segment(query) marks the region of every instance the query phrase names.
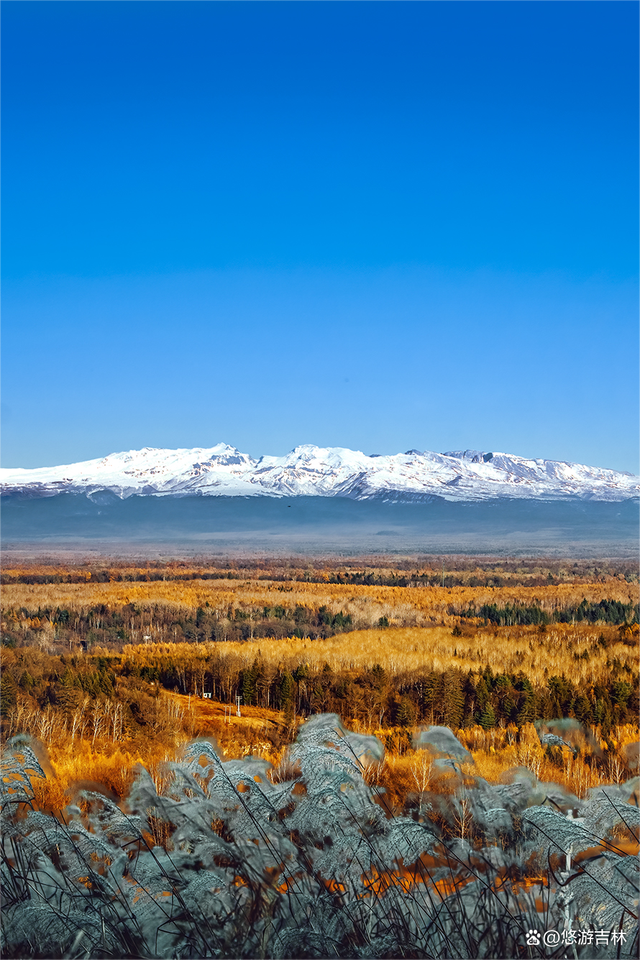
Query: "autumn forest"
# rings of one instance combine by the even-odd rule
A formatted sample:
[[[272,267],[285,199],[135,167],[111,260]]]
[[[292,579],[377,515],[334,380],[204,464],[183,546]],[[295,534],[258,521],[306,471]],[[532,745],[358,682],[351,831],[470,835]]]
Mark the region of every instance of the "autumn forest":
[[[119,795],[126,790],[135,762],[160,763],[195,735],[213,736],[228,756],[254,753],[275,760],[306,718],[317,713],[336,713],[354,729],[376,734],[386,746],[389,795],[402,806],[411,790],[410,763],[416,726],[441,725],[455,730],[489,774],[497,775],[532,751],[531,764],[578,791],[633,770],[638,710],[637,650],[638,634],[637,575],[632,563],[571,561],[383,561],[363,563],[269,561],[225,566],[219,563],[36,565],[8,568],[3,572],[3,644],[2,705],[3,737],[29,732],[45,744],[58,777],[48,785],[51,803],[80,774],[103,781]],[[591,732],[578,751],[539,743],[529,730],[564,718]]]

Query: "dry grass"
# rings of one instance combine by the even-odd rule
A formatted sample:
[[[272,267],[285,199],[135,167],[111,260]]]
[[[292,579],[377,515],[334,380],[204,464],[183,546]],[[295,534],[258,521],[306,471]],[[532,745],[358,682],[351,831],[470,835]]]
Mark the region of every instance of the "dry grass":
[[[570,748],[562,748],[561,764],[550,761],[533,725],[527,725],[518,732],[515,728],[498,728],[486,731],[479,727],[457,730],[456,735],[472,754],[473,763],[463,763],[460,768],[464,779],[480,777],[492,783],[508,781],[514,769],[525,767],[539,782],[559,785],[580,798],[585,798],[589,789],[627,779],[630,774],[622,759],[626,745],[637,742],[640,731],[637,726],[627,725],[616,728],[608,744],[601,740],[575,756]],[[402,753],[387,752],[381,764],[371,766],[365,773],[368,783],[385,788],[380,802],[391,812],[398,813],[412,797],[418,806],[420,794],[437,793],[450,793],[459,787],[459,780],[454,773],[436,768],[428,751],[409,748]],[[606,756],[608,762],[600,768],[589,762],[594,753]],[[388,743],[392,731],[379,730],[376,734]]]
[[[225,760],[252,755],[267,759],[276,770],[284,759],[286,744],[275,747],[268,734],[275,729],[283,729],[282,714],[277,711],[242,707],[242,717],[229,716],[226,705],[172,694],[192,723],[169,743],[154,741],[112,744],[101,739],[93,747],[86,741],[71,743],[65,737],[57,737],[48,744],[48,780],[37,782],[37,802],[44,810],[60,811],[69,801],[78,785],[106,790],[116,798],[126,797],[136,764],[141,763],[147,768],[158,785],[162,783],[164,764],[181,758],[182,746],[194,736],[210,738],[216,744]],[[474,763],[463,763],[461,769],[464,778],[480,777],[494,783],[508,779],[514,768],[527,768],[539,781],[558,784],[582,799],[590,788],[627,779],[630,773],[624,759],[626,745],[636,743],[640,733],[636,725],[616,726],[607,741],[598,738],[576,755],[567,747],[561,751],[560,762],[550,760],[533,725],[529,724],[518,731],[516,727],[485,729],[478,726],[455,731],[459,739],[472,755]],[[411,799],[431,792],[448,794],[459,785],[451,772],[436,769],[429,751],[411,747],[411,732],[400,728],[386,728],[373,731],[386,747],[384,762],[368,766],[365,774],[368,782],[384,788],[380,801],[389,813],[399,813]],[[596,765],[591,761],[595,753],[606,762]],[[348,727],[356,729],[359,725],[348,721]],[[294,728],[287,733],[295,736]]]
[[[71,739],[64,723],[48,726],[40,739],[46,749],[42,759],[48,776],[46,781],[34,781],[37,803],[43,810],[56,811],[63,809],[78,786],[106,791],[116,798],[124,798],[129,790],[137,763],[145,766],[158,783],[162,780],[164,764],[180,759],[183,746],[195,737],[205,737],[213,741],[225,759],[240,758],[249,755],[261,756],[277,767],[282,758],[284,747],[275,746],[269,734],[283,730],[282,716],[279,711],[242,706],[242,716],[238,718],[233,710],[223,704],[165,692],[165,697],[174,704],[182,722],[162,738],[126,738],[115,744],[107,738],[99,737],[93,744],[91,737]],[[41,731],[24,722],[20,728],[37,736]]]

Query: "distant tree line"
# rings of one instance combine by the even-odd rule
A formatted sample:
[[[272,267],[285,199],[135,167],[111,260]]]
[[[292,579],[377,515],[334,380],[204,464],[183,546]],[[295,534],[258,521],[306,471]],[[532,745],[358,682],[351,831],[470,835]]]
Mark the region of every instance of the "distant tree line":
[[[318,607],[283,602],[268,606],[229,604],[222,608],[208,606],[193,608],[163,603],[112,605],[96,604],[88,608],[39,607],[32,610],[24,607],[6,611],[2,641],[5,646],[19,645],[37,638],[38,631],[46,624],[53,625],[57,642],[107,645],[137,643],[146,636],[171,642],[218,642],[290,637],[321,639],[349,630],[368,626],[389,627],[389,619],[383,615],[375,622],[355,623],[351,614],[342,610],[330,610],[325,604]],[[639,605],[610,599],[587,602],[549,610],[538,605],[486,604],[468,607],[460,611],[455,605],[449,608],[450,614],[498,626],[537,625],[542,628],[554,622],[569,623],[582,621],[619,625],[639,623]]]
[[[485,574],[469,575],[459,572],[430,571],[413,573],[364,571],[337,571],[328,574],[308,571],[283,574],[228,570],[175,572],[152,571],[125,571],[103,569],[57,573],[23,572],[19,573],[7,572],[0,574],[0,584],[7,585],[19,583],[28,585],[127,582],[137,583],[171,581],[188,582],[198,580],[206,581],[250,579],[283,583],[318,583],[400,587],[461,586],[504,586],[506,581],[498,574]],[[543,578],[540,583],[547,583],[549,578]]]
[[[384,559],[380,564],[368,563],[361,568],[354,568],[331,561],[310,560],[303,565],[292,561],[242,561],[238,566],[212,562],[197,566],[181,563],[164,564],[151,562],[139,567],[124,564],[51,568],[34,567],[14,570],[6,569],[0,574],[0,584],[41,584],[174,581],[215,580],[240,580],[249,579],[267,581],[411,587],[440,586],[501,587],[507,585],[523,584],[540,586],[558,581],[618,577],[630,582],[638,582],[637,566],[627,561],[565,561],[548,559],[530,560],[505,560],[479,564],[475,558],[446,557],[441,559],[427,558],[421,567],[413,561]]]
[[[160,603],[145,605],[132,603],[120,606],[97,604],[87,609],[69,609],[58,607],[41,607],[31,610],[24,607],[8,611],[1,641],[6,646],[23,644],[25,636],[23,626],[31,627],[32,634],[48,623],[53,625],[59,642],[83,640],[87,645],[98,644],[103,645],[129,643],[138,643],[147,633],[170,642],[218,642],[294,636],[315,639],[326,638],[354,628],[352,616],[341,610],[333,612],[324,605],[318,607],[297,605],[249,606],[229,605],[222,609],[210,607],[189,608]]]
[[[571,605],[549,611],[537,605],[530,606],[510,604],[500,607],[495,604],[484,604],[477,608],[472,605],[459,614],[464,618],[478,618],[490,623],[501,626],[524,625],[547,625],[554,622],[567,623],[586,621],[593,624],[599,622],[617,625],[638,623],[640,618],[640,604],[626,603],[611,599],[605,599],[598,602],[581,601],[579,605]]]

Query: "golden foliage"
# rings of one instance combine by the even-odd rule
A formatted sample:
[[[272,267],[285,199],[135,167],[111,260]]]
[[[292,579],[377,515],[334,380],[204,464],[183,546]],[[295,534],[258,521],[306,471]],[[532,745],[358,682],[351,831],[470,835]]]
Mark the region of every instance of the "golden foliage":
[[[405,623],[409,617],[417,624],[433,623],[452,624],[458,620],[449,608],[465,609],[474,604],[478,607],[483,604],[539,606],[546,611],[579,603],[584,599],[592,603],[607,598],[627,603],[637,602],[635,585],[619,580],[609,580],[605,583],[564,583],[535,586],[474,587],[466,586],[451,587],[425,586],[416,587],[292,582],[288,584],[251,579],[231,580],[206,580],[137,582],[37,584],[9,583],[3,586],[3,609],[29,609],[65,607],[70,610],[85,610],[98,604],[116,607],[134,603],[145,610],[155,605],[192,609],[208,607],[224,612],[234,605],[261,607],[280,603],[317,609],[323,605],[335,612],[342,610],[356,619],[368,619],[372,625],[382,616],[387,616],[391,623],[395,621]]]
[[[91,654],[119,663],[119,670],[177,664],[203,673],[211,660],[227,665],[229,674],[250,668],[257,658],[268,670],[291,673],[302,665],[354,677],[378,664],[392,677],[451,670],[479,671],[488,666],[497,674],[523,674],[543,687],[551,676],[563,675],[586,693],[609,673],[614,660],[619,671],[636,672],[637,628],[587,623],[494,627],[467,620],[460,630],[458,612],[481,604],[536,606],[551,614],[555,609],[607,599],[628,603],[637,601],[637,585],[620,576],[584,577],[581,572],[559,571],[564,578],[541,582],[541,570],[502,571],[503,586],[471,586],[472,565],[466,566],[460,586],[392,586],[329,582],[336,568],[314,569],[315,582],[261,578],[273,568],[238,571],[236,579],[174,579],[195,569],[178,563],[163,567],[163,580],[97,582],[89,572],[73,568],[78,583],[4,583],[2,612],[8,624],[33,636],[32,660],[54,645],[57,627],[46,613],[62,607],[73,616],[102,604],[112,609],[132,604],[152,617],[158,608],[181,615],[205,608],[223,621],[234,608],[246,611],[278,606],[342,613],[364,628],[318,640],[294,638],[174,644],[165,623],[150,631],[154,642],[91,647]],[[6,724],[8,734],[25,728],[47,744],[55,776],[39,787],[38,801],[47,809],[61,809],[66,791],[75,781],[96,781],[120,798],[126,794],[136,762],[143,762],[155,778],[162,778],[162,763],[177,756],[183,743],[194,736],[214,737],[227,758],[257,753],[277,765],[293,729],[278,711],[242,706],[242,718],[235,718],[224,705],[165,691],[155,704],[145,693],[149,738],[132,737],[105,714],[103,727],[83,734],[72,725],[80,706],[67,717],[48,706],[38,710],[19,695]],[[511,768],[524,765],[540,779],[558,782],[580,795],[597,783],[614,781],[624,771],[624,749],[638,737],[637,728],[628,726],[600,744],[608,763],[590,764],[587,755],[564,751],[561,768],[549,760],[533,728],[468,728],[457,733],[476,761],[465,773],[498,781]],[[377,731],[387,748],[386,762],[366,774],[386,790],[386,802],[398,810],[409,794],[448,789],[444,777],[434,777],[428,756],[410,747],[410,731],[397,728]],[[9,568],[6,576],[39,573],[60,574],[60,566]],[[149,569],[128,567],[128,574],[146,576]],[[387,618],[390,628],[376,627],[381,618]],[[350,716],[343,717],[348,726],[357,727]]]
[[[594,683],[607,671],[607,661],[616,656],[623,666],[627,664],[635,669],[636,651],[621,639],[617,628],[579,624],[555,624],[542,633],[536,627],[522,626],[474,629],[470,635],[454,636],[446,627],[369,629],[339,634],[323,640],[311,640],[303,638],[265,639],[243,642],[189,644],[185,643],[152,643],[125,646],[118,656],[123,664],[154,666],[169,658],[185,663],[206,662],[211,658],[227,661],[239,669],[249,668],[257,656],[267,665],[291,670],[303,664],[320,670],[326,662],[333,672],[359,672],[377,663],[393,676],[416,671],[440,671],[455,667],[464,671],[481,669],[489,665],[495,673],[517,673],[521,670],[532,680],[545,684],[548,676],[565,674],[567,678],[584,687]],[[95,647],[92,653],[108,657],[113,655],[108,650]],[[609,644],[605,649],[598,641],[602,633],[608,636]]]

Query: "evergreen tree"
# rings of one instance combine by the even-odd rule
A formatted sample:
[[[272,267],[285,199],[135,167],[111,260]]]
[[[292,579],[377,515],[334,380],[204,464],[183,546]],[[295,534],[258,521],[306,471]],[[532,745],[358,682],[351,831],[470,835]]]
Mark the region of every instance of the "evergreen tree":
[[[286,709],[288,704],[292,703],[295,686],[295,683],[291,674],[287,671],[282,676],[280,682],[280,688],[279,692],[280,704],[281,709]]]
[[[68,711],[74,710],[82,699],[82,690],[80,685],[76,686],[74,680],[79,680],[78,675],[74,676],[67,665],[59,684],[56,689],[56,700],[62,708]]]
[[[486,705],[480,716],[479,721],[480,725],[485,729],[488,729],[494,727],[496,723],[496,715],[490,701],[487,701]]]
[[[464,706],[464,711],[463,726],[469,726],[473,725],[474,721],[477,699],[477,693],[476,688],[473,682],[473,675],[471,671],[468,674],[463,686],[463,691],[465,699]]]
[[[436,706],[441,706],[442,694],[442,675],[432,671],[426,678],[423,685],[423,708],[426,715],[435,712]]]
[[[414,726],[415,722],[415,709],[411,700],[406,697],[402,697],[399,704],[397,705],[395,721],[397,725],[405,728]]]
[[[255,705],[257,697],[257,686],[261,671],[257,661],[255,659],[252,667],[242,672],[242,677],[241,686],[243,702],[246,705]]]
[[[571,682],[567,680],[563,673],[562,677],[554,676],[550,677],[548,683],[554,710],[554,715],[558,717],[569,717],[572,712],[572,708],[575,697],[575,691]]]
[[[454,729],[460,728],[464,717],[464,709],[465,699],[462,687],[462,681],[459,673],[452,671],[446,671],[443,677],[443,702],[442,721],[444,725]]]
[[[3,716],[6,716],[7,712],[16,705],[16,684],[12,676],[7,670],[3,670],[0,679],[0,711]]]
[[[474,715],[474,719],[480,724],[480,717],[483,715],[488,703],[490,702],[489,692],[485,680],[481,677],[476,687],[476,706]]]
[[[518,709],[516,717],[516,723],[519,728],[525,724],[534,722],[537,718],[536,697],[532,690],[526,691]]]

